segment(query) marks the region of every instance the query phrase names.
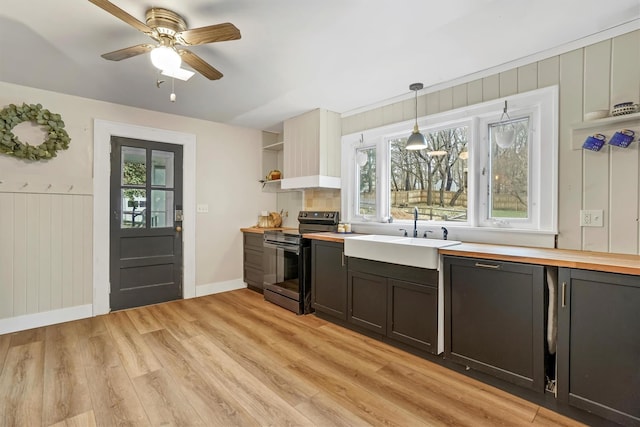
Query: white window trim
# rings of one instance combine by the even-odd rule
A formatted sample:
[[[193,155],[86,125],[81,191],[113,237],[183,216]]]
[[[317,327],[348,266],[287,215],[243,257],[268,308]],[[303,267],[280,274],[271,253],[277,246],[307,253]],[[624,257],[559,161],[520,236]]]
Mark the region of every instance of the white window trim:
[[[441,222],[420,220],[418,224],[421,231],[430,229],[437,230],[444,225],[450,230],[449,237],[456,240],[483,241],[490,243],[506,243],[553,247],[558,224],[558,86],[552,86],[433,115],[418,118],[418,126],[423,133],[455,124],[461,124],[465,119],[470,121],[468,150],[470,156],[469,175],[475,178],[469,181],[468,196],[469,215],[467,223]],[[509,112],[515,116],[524,111],[536,111],[531,124],[532,134],[540,143],[531,142],[530,167],[540,173],[534,173],[530,201],[540,200],[540,204],[534,207],[536,219],[529,224],[513,220],[500,224],[488,221],[480,215],[481,191],[487,187],[477,178],[481,169],[482,145],[475,146],[486,134],[486,125],[500,117],[506,98],[509,103]],[[408,120],[343,136],[342,141],[342,220],[353,224],[353,231],[384,234],[398,234],[398,229],[413,225],[407,221],[385,222],[389,219],[385,211],[388,200],[379,200],[376,218],[356,216],[357,194],[355,148],[377,147],[376,187],[384,199],[388,198],[388,169],[386,165],[388,154],[381,156],[389,138],[410,133],[415,120]]]

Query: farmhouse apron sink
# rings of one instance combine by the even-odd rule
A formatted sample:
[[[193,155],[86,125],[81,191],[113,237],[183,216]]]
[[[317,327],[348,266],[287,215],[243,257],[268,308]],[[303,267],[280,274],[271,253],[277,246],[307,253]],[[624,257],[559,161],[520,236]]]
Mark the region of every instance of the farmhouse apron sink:
[[[438,249],[461,244],[459,241],[446,240],[422,238],[414,238],[398,236],[384,235],[365,235],[350,237],[344,239],[344,250],[346,256],[366,259],[390,263],[430,269],[438,269]]]

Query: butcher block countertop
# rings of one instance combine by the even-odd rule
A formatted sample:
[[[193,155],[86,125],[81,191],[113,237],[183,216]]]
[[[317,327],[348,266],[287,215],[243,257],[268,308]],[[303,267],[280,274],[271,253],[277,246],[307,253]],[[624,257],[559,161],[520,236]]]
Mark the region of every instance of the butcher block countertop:
[[[462,243],[462,244],[439,249],[440,254],[462,256],[502,261],[513,261],[536,264],[617,273],[640,275],[640,256],[574,250],[535,248],[527,247],[473,243]]]
[[[259,234],[263,234],[265,230],[288,231],[294,230],[297,231],[297,228],[288,227],[270,228],[262,228],[255,226],[252,227],[244,228],[239,229],[243,232],[255,233]]]
[[[363,234],[349,233],[326,232],[320,232],[316,233],[307,233],[303,234],[303,237],[309,239],[328,241],[341,243],[344,242],[344,239],[350,236],[364,235]]]
[[[451,255],[500,261],[509,261],[561,267],[635,275],[640,275],[640,255],[632,255],[574,250],[555,249],[475,243],[462,243],[462,244],[439,249],[439,253],[443,255]],[[343,242],[344,239],[358,234],[332,233],[309,233],[302,236],[306,238],[337,242]]]

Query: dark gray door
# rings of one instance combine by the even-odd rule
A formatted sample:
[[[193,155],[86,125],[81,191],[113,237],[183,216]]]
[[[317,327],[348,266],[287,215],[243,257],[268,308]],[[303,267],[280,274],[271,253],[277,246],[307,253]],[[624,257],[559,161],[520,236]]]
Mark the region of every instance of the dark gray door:
[[[116,310],[168,301],[182,297],[183,262],[182,257],[182,146],[111,136],[111,171],[110,194],[111,219],[110,224],[110,309]]]

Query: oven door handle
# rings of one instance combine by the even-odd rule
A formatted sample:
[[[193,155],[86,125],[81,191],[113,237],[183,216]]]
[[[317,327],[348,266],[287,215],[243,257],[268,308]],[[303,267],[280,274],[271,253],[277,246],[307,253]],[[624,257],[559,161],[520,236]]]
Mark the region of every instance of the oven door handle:
[[[290,252],[294,253],[298,255],[299,253],[299,249],[300,249],[298,245],[282,245],[270,243],[265,241],[263,244],[264,247],[267,248],[286,251],[286,252]]]

